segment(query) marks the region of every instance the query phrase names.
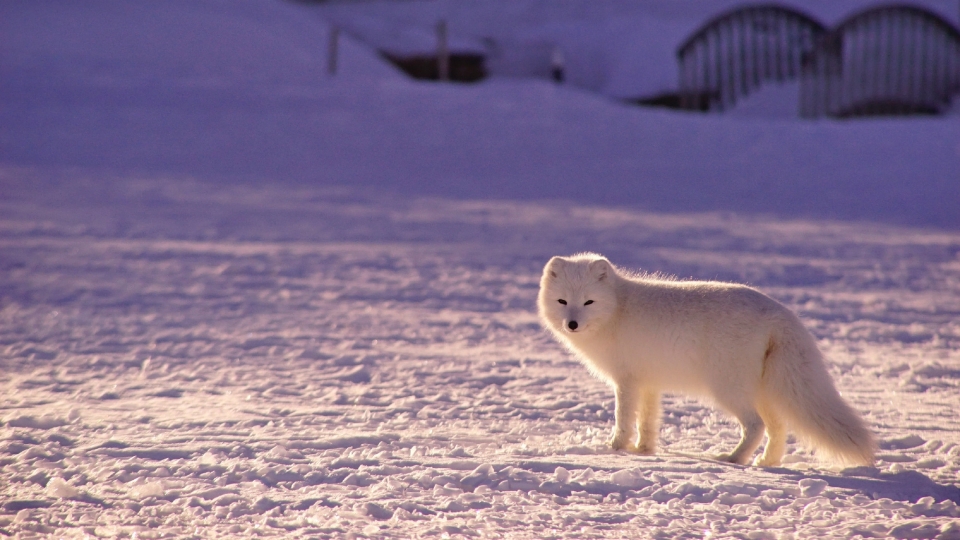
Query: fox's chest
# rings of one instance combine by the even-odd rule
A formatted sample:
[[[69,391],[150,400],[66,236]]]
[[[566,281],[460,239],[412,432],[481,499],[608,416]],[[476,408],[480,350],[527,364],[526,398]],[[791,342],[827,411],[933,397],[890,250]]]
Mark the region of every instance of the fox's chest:
[[[624,361],[618,350],[618,344],[612,335],[581,337],[568,340],[574,351],[576,351],[582,362],[590,369],[598,374],[607,378],[617,378],[624,370]]]

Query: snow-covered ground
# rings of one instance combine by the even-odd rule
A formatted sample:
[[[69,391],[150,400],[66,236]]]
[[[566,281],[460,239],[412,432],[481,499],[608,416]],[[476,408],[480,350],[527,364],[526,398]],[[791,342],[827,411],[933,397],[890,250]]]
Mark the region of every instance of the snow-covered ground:
[[[884,227],[745,219],[712,214],[658,214],[569,205],[368,199],[322,189],[210,186],[196,182],[80,175],[54,179],[8,169],[2,222],[3,470],[3,530],[61,534],[210,536],[339,536],[349,532],[378,537],[462,535],[534,537],[747,536],[755,538],[885,536],[957,538],[960,453],[960,316],[960,235]],[[543,333],[533,312],[539,268],[550,254],[597,248],[624,265],[755,283],[801,312],[828,352],[838,385],[883,441],[877,468],[831,471],[793,444],[783,469],[743,468],[706,460],[737,443],[736,425],[713,409],[677,395],[666,398],[661,455],[644,457],[613,453],[605,447],[612,421],[612,394]]]
[[[472,86],[415,83],[400,77],[359,42],[345,37],[338,76],[325,75],[326,10],[264,1],[169,0],[161,6],[113,0],[46,2],[2,2],[0,132],[0,534],[28,537],[269,537],[750,538],[831,537],[960,538],[960,123],[957,118],[807,122],[764,114],[762,104],[729,116],[703,116],[630,107],[586,91],[533,80],[498,79]],[[690,277],[751,282],[798,311],[826,350],[838,386],[882,441],[876,467],[837,471],[793,443],[781,469],[726,465],[708,459],[737,443],[736,424],[707,404],[667,395],[661,453],[651,458],[611,452],[605,444],[612,426],[612,393],[540,330],[533,308],[540,270],[550,255],[600,251],[620,265]],[[367,21],[373,8],[362,2],[353,16]]]

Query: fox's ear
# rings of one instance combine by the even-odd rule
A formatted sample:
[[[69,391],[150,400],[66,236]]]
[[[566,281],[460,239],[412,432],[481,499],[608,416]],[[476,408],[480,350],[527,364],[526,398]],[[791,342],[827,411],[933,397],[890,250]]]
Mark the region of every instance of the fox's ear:
[[[545,267],[544,273],[549,275],[554,278],[557,277],[557,270],[561,268],[567,261],[561,257],[557,256],[553,256],[548,262]]]
[[[598,281],[604,281],[613,271],[612,265],[606,259],[602,258],[591,262],[589,268],[592,275],[596,277]]]

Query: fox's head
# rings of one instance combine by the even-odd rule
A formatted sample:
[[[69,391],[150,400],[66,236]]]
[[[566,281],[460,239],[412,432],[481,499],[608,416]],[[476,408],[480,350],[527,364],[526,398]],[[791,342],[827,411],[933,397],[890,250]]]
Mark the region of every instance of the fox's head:
[[[617,308],[617,300],[615,290],[616,271],[612,264],[601,256],[587,253],[575,255],[571,257],[553,257],[545,266],[541,280],[538,298],[538,309],[542,323],[555,333],[571,338],[578,334],[587,334],[600,327],[613,316]]]

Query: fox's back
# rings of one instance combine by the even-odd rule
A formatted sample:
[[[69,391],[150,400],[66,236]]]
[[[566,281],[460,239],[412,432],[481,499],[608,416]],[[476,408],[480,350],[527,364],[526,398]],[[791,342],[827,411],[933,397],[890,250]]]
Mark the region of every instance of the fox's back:
[[[618,289],[619,315],[610,321],[616,347],[610,351],[610,360],[596,359],[643,378],[660,381],[665,386],[679,389],[704,385],[716,387],[716,378],[731,375],[751,378],[760,374],[762,360],[773,336],[789,316],[787,310],[773,299],[747,286],[717,282],[672,281],[641,279],[623,279]]]
[[[623,279],[617,290],[621,309],[627,318],[637,317],[648,322],[651,317],[672,324],[676,323],[723,325],[749,324],[756,325],[773,318],[779,318],[789,313],[785,307],[765,294],[745,285],[710,281],[683,281],[629,277]]]

